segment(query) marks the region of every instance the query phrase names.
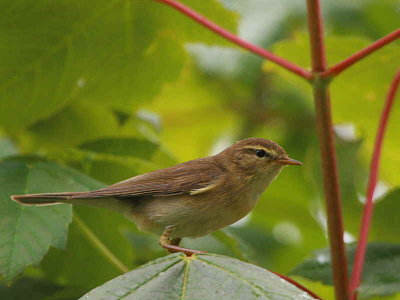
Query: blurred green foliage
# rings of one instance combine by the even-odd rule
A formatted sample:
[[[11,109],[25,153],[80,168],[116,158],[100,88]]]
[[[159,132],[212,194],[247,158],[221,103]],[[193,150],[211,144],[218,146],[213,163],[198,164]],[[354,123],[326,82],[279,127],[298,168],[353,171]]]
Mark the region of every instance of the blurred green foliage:
[[[400,288],[400,245],[384,243],[369,243],[366,254],[366,262],[363,269],[363,284],[359,291],[361,299],[369,298],[373,296],[390,295],[394,293],[399,292]],[[331,265],[331,261],[330,254],[328,249],[324,249],[315,252],[312,258],[308,259],[300,265],[295,268],[292,273],[298,275],[317,281],[320,281],[326,284],[332,284]],[[356,244],[347,244],[347,252],[349,260],[349,266],[353,265]]]
[[[305,163],[303,168],[287,168],[263,195],[257,207],[250,215],[224,232],[202,238],[183,240],[186,246],[248,260],[276,272],[287,273],[317,249],[327,247],[327,242],[318,145],[315,130],[312,98],[307,84],[285,71],[232,45],[162,4],[143,0],[121,1],[23,0],[19,1],[1,1],[0,96],[0,208],[0,263],[2,278],[8,282],[30,265],[10,287],[0,286],[0,299],[22,299],[27,295],[41,299],[74,299],[123,272],[94,241],[99,240],[123,266],[130,269],[166,254],[158,245],[157,237],[142,233],[121,216],[101,209],[81,207],[74,208],[74,218],[66,236],[65,229],[70,220],[70,207],[21,208],[7,196],[24,192],[78,191],[116,182],[138,174],[217,152],[237,139],[255,136],[274,140],[284,147],[291,156]],[[400,60],[399,42],[395,42],[346,71],[332,82],[332,103],[336,130],[347,241],[352,242],[358,231],[369,161],[380,110],[388,87]],[[305,67],[310,66],[304,2],[292,0],[198,1],[182,1],[222,26]],[[322,1],[326,25],[328,60],[331,65],[397,28],[400,14],[398,0],[333,1]],[[399,243],[398,227],[400,204],[398,167],[400,163],[399,122],[400,104],[396,101],[383,152],[379,201],[371,235],[371,241]],[[331,286],[296,277],[300,281],[325,299],[333,299]],[[34,255],[23,250],[40,244]],[[26,238],[32,231],[37,232],[35,237]],[[65,251],[61,249],[67,239]],[[373,294],[363,288],[366,295]]]

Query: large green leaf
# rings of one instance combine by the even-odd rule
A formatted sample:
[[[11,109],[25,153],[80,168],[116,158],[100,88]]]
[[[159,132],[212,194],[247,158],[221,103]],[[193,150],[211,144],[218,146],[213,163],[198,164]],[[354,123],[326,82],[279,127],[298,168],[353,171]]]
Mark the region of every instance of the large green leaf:
[[[142,28],[149,28],[148,19],[149,17],[154,24],[155,28],[160,29],[166,26],[167,29],[173,31],[174,35],[187,42],[201,42],[209,44],[227,44],[232,45],[231,42],[227,42],[219,36],[201,26],[186,16],[166,5],[155,1],[138,1],[134,4],[142,9],[142,16],[138,17]],[[236,31],[237,21],[237,17],[235,13],[227,9],[230,5],[227,3],[225,8],[219,0],[208,0],[200,2],[196,0],[183,0],[182,3],[193,9],[224,28],[232,32]]]
[[[400,228],[400,220],[399,216],[400,206],[400,189],[398,188],[389,193],[375,204],[374,212],[372,221],[371,232],[371,238],[377,241],[388,241],[396,243],[400,242],[400,238],[398,228]]]
[[[121,215],[108,210],[91,207],[81,206],[74,206],[74,219],[70,227],[68,238],[68,243],[65,250],[52,249],[44,259],[40,266],[48,280],[54,281],[60,284],[66,284],[75,286],[89,290],[127,271],[131,268],[134,255],[132,247],[125,235],[135,225]]]
[[[39,149],[58,150],[64,150],[69,147],[75,146],[83,142],[101,137],[114,135],[117,129],[117,121],[113,113],[103,105],[96,105],[95,107],[89,103],[76,103],[67,107],[61,111],[55,114],[50,118],[37,123],[29,129],[30,139],[33,144],[32,146]]]
[[[398,8],[398,4],[397,0],[383,0],[379,1],[366,1],[365,14],[368,22],[374,32],[380,33],[380,35],[383,35],[398,29],[398,20],[400,17],[400,11],[396,8]]]
[[[315,299],[308,294],[274,274],[256,266],[234,259],[222,256],[210,254],[205,254],[188,257],[182,254],[171,254],[171,255],[155,260],[135,270],[116,278],[86,294],[81,299],[176,299],[259,299]]]
[[[235,256],[241,260],[248,262],[251,262],[249,252],[251,252],[250,248],[241,238],[228,228],[223,228],[225,229],[222,229],[212,233],[213,237],[233,252]]]
[[[107,137],[85,142],[79,145],[76,149],[59,153],[55,153],[55,158],[58,159],[61,157],[69,163],[82,170],[87,174],[92,177],[103,182],[111,184],[146,172],[161,168],[159,163],[151,161],[155,155],[162,152],[158,144],[142,138],[132,137]]]
[[[3,299],[22,299],[26,297],[29,292],[29,298],[33,300],[42,300],[47,296],[56,292],[62,288],[46,281],[30,279],[26,278],[22,278],[17,281],[13,284],[13,289],[11,289],[6,286],[0,285],[0,296]]]
[[[9,282],[27,266],[38,263],[51,246],[61,248],[65,247],[68,225],[71,221],[71,207],[67,205],[58,205],[42,207],[33,207],[23,206],[11,200],[9,195],[16,194],[47,192],[80,191],[94,188],[99,186],[96,182],[74,170],[52,163],[40,162],[29,164],[19,161],[6,161],[0,163],[0,233],[1,237],[0,258],[0,272],[5,280]]]
[[[91,151],[98,153],[109,154],[126,157],[126,156],[130,156],[137,157],[143,159],[150,159],[151,157],[157,149],[158,145],[152,142],[143,139],[124,137],[119,138],[105,138],[87,142],[79,146],[79,148],[84,150]]]
[[[67,287],[55,284],[49,281],[33,278],[25,277],[18,280],[10,287],[4,285],[0,285],[0,298],[10,300],[20,300],[27,299],[27,296],[31,300],[68,300],[77,299],[84,291],[81,289],[74,287]]]
[[[400,292],[400,244],[370,243],[368,247],[363,271],[362,284],[359,291],[361,298],[368,298],[374,296],[382,296]],[[313,257],[308,259],[294,269],[292,273],[307,278],[327,284],[332,284],[331,269],[331,264],[330,253],[328,249],[323,249],[314,253]],[[349,259],[349,265],[352,266],[356,245],[347,245],[347,252]]]
[[[217,138],[223,134],[230,133],[228,128],[232,128],[239,117],[221,103],[221,90],[212,85],[212,83],[196,73],[192,65],[189,65],[184,69],[183,74],[179,80],[165,87],[162,92],[155,99],[151,104],[150,109],[158,112],[163,122],[163,126],[168,129],[161,132],[161,142],[174,152],[179,162],[192,159],[207,155]],[[188,132],[195,138],[189,138]]]
[[[190,40],[216,42],[222,40],[170,8],[154,1],[143,1],[99,0],[94,3],[71,0],[54,1],[48,0],[36,1],[25,0],[16,2],[5,2],[0,5],[3,15],[0,22],[0,38],[4,47],[0,48],[0,54],[3,61],[0,72],[0,126],[16,131],[49,116],[63,108],[69,101],[84,101],[103,102],[124,111],[130,111],[140,103],[152,98],[160,91],[163,84],[178,78],[186,57],[183,43]],[[230,29],[236,26],[235,16],[214,0],[187,2]]]

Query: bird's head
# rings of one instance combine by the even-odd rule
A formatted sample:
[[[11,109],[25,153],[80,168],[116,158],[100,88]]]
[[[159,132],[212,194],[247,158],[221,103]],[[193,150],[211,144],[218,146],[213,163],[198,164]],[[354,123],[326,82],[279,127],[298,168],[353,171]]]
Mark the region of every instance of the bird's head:
[[[247,139],[241,140],[232,145],[219,154],[219,155],[223,156],[225,161],[239,172],[245,173],[247,175],[262,175],[262,174],[279,172],[285,165],[302,165],[302,163],[289,157],[284,149],[280,146],[272,141],[260,138],[249,138]]]

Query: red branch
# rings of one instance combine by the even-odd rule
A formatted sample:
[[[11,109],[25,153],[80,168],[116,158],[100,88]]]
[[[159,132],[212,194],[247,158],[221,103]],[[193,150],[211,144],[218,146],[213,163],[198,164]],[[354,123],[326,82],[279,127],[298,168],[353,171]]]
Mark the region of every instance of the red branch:
[[[226,30],[220,27],[203,16],[186,6],[176,1],[172,0],[154,0],[168,5],[191,18],[203,26],[214,32],[218,35],[236,44],[237,45],[273,62],[278,65],[308,80],[312,79],[312,75],[309,71],[286,60],[260,47],[248,42],[241,39],[237,36]]]
[[[350,286],[350,291],[354,294],[352,299],[356,299],[356,291],[360,284],[366,251],[367,242],[369,229],[373,213],[373,197],[377,182],[382,148],[385,133],[397,90],[398,90],[400,83],[400,69],[399,69],[392,82],[388,93],[384,107],[381,114],[379,125],[376,136],[373,155],[371,161],[369,179],[367,189],[366,203],[365,204],[362,218],[358,244],[356,251]]]
[[[324,37],[323,22],[321,13],[321,9],[319,0],[307,0],[307,14],[308,24],[310,35],[311,56],[312,62],[312,68],[314,72],[320,72],[325,71],[326,67],[326,58],[324,42]]]
[[[347,261],[343,239],[344,231],[342,212],[342,205],[340,192],[336,153],[335,150],[330,97],[327,83],[317,77],[313,80],[312,84],[316,114],[316,123],[317,131],[320,143],[322,168],[327,215],[328,237],[329,235],[332,264],[332,272],[336,298],[338,300],[349,300],[347,265]],[[320,0],[307,0],[307,4],[308,26],[310,34],[310,39],[312,62],[312,70],[316,73],[322,72],[326,70],[326,59],[323,35],[323,23],[320,4]]]
[[[322,300],[322,298],[321,298],[313,292],[302,285],[296,281],[292,279],[291,278],[281,274],[275,272],[269,271],[270,272],[289,282],[294,285],[300,289],[304,291],[316,299]]]
[[[321,77],[328,77],[337,75],[351,66],[362,59],[395,40],[400,37],[400,29],[398,29],[393,32],[371,44],[365,48],[357,52],[341,62],[330,68],[325,72],[321,73]]]

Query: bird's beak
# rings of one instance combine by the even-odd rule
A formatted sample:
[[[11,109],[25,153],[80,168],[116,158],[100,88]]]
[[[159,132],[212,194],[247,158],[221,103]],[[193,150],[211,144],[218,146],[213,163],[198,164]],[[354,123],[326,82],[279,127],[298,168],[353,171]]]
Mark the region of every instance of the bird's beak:
[[[287,165],[303,165],[303,163],[299,161],[289,158],[285,158],[281,159],[278,160],[276,161],[280,164]]]

